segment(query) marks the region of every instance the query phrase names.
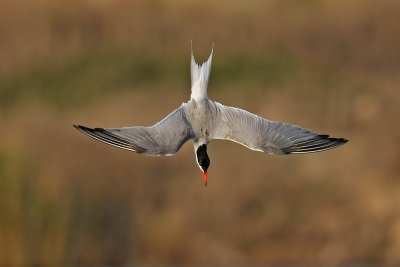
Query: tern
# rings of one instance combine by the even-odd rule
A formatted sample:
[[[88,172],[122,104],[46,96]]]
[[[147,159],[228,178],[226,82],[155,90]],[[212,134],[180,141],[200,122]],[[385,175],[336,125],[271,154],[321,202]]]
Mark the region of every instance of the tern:
[[[213,52],[213,48],[207,61],[202,64],[196,63],[192,49],[191,54],[191,97],[189,101],[183,104],[159,122],[149,127],[139,126],[116,128],[91,128],[80,125],[72,125],[79,131],[101,142],[123,149],[150,156],[170,156],[176,154],[186,141],[193,140],[196,161],[202,173],[205,187],[207,184],[207,172],[210,165],[210,160],[206,150],[210,141],[216,139],[233,141],[252,150],[276,155],[299,154],[325,151],[345,144],[348,140],[341,138],[335,138],[284,122],[268,120],[242,109],[227,106],[208,99],[207,91],[210,74]]]

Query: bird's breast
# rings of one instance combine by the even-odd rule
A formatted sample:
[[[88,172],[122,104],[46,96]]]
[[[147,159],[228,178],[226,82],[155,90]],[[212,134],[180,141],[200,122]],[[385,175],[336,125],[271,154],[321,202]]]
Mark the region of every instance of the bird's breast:
[[[214,121],[212,115],[212,107],[208,100],[202,101],[196,101],[193,99],[186,104],[187,109],[185,110],[187,114],[188,119],[191,124],[195,137],[195,139],[208,141],[211,133],[214,127],[213,123]]]

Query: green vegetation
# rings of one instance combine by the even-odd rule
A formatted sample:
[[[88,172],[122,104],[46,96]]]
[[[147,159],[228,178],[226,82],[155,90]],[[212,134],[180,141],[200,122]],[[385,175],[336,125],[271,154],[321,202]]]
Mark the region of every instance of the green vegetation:
[[[22,73],[17,73],[0,78],[0,104],[5,111],[23,99],[40,99],[41,104],[49,105],[53,108],[61,109],[75,107],[80,104],[87,104],[102,98],[129,90],[133,92],[144,85],[153,86],[155,92],[162,83],[179,84],[188,86],[190,82],[189,67],[189,56],[183,60],[177,60],[166,55],[149,56],[136,54],[128,51],[103,51],[84,52],[62,61],[54,62],[50,61],[40,64],[36,64],[30,67]],[[300,70],[293,56],[283,53],[272,53],[268,55],[262,55],[256,58],[248,58],[245,54],[232,56],[223,61],[214,62],[212,84],[217,87],[229,87],[233,84],[248,82],[247,83],[261,85],[266,88],[273,86],[279,86],[300,77]]]

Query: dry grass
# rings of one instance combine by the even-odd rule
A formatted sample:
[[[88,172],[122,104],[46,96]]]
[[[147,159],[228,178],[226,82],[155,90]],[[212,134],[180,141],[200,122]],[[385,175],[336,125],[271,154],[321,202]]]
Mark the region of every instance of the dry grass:
[[[399,90],[400,35],[398,31],[400,6],[397,1],[304,1],[297,3],[285,1],[254,1],[245,4],[239,1],[202,1],[198,3],[183,1],[71,1],[67,3],[46,0],[17,2],[7,0],[0,3],[0,189],[0,266],[29,266],[131,264],[185,264],[189,265],[290,263],[337,264],[354,263],[399,264],[400,236],[400,161]],[[275,157],[253,152],[232,143],[215,141],[208,147],[211,160],[209,187],[204,189],[190,142],[186,144],[175,157],[151,158],[115,149],[90,140],[74,130],[71,125],[75,123],[106,127],[154,123],[189,97],[189,46],[191,38],[198,58],[204,59],[214,40],[215,51],[209,96],[222,103],[241,107],[270,119],[283,120],[351,140],[345,147],[325,153],[301,156]]]

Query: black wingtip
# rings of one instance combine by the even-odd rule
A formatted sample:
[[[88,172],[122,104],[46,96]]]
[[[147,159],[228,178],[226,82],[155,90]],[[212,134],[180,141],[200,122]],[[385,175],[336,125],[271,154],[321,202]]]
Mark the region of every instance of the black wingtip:
[[[327,139],[331,139],[331,140],[336,142],[337,144],[336,148],[337,147],[345,144],[350,140],[343,138],[329,138]]]
[[[319,134],[318,137],[321,137],[319,138],[324,139],[337,142],[338,143],[341,145],[342,145],[348,142],[349,140],[345,138],[340,138],[330,137],[330,135],[324,134]]]
[[[91,129],[84,126],[76,124],[73,124],[73,127],[78,130],[89,129]]]
[[[99,128],[97,127],[93,129],[95,131],[104,132],[104,128]]]
[[[81,131],[90,131],[88,132],[97,131],[104,131],[104,128],[92,128],[81,125],[73,124],[73,127],[78,130]]]
[[[135,152],[140,153],[144,153],[148,150],[132,143],[127,139],[120,136],[118,136],[109,131],[104,128],[92,128],[80,125],[73,124],[73,127],[79,131],[80,132],[96,140],[107,144],[116,147]]]
[[[88,127],[82,125],[74,124],[73,123],[73,127],[79,131],[86,134],[86,133],[91,132],[95,129]]]
[[[320,152],[336,148],[343,145],[348,142],[348,140],[344,138],[339,138],[329,137],[329,135],[324,134],[320,134],[311,139],[306,141],[300,142],[292,146],[282,149],[283,154],[298,154],[309,153]]]

